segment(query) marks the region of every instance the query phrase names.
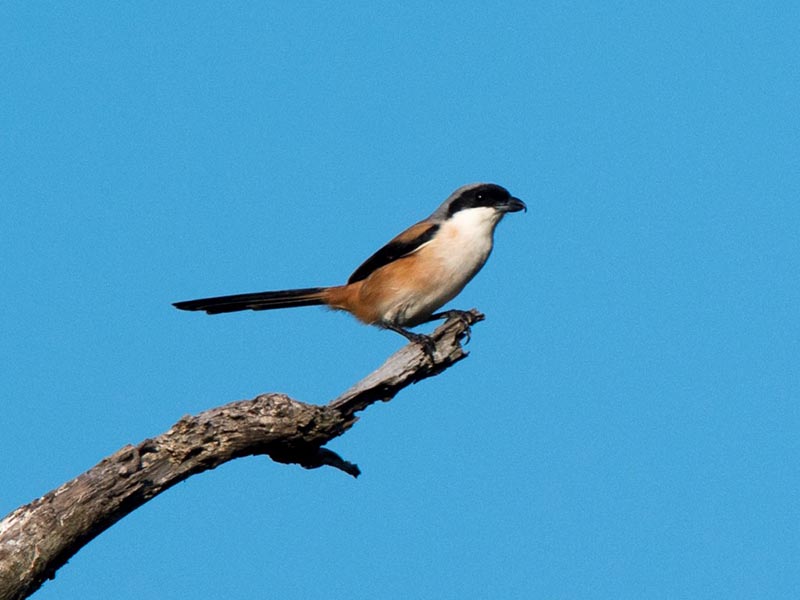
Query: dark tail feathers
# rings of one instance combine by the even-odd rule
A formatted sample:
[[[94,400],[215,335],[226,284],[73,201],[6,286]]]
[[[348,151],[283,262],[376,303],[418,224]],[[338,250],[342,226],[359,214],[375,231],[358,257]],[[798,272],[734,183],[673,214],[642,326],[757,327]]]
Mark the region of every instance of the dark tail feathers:
[[[215,314],[247,310],[264,310],[325,304],[325,292],[328,288],[307,288],[300,289],[242,294],[177,302],[172,305],[179,309],[191,311],[204,311],[208,314]]]

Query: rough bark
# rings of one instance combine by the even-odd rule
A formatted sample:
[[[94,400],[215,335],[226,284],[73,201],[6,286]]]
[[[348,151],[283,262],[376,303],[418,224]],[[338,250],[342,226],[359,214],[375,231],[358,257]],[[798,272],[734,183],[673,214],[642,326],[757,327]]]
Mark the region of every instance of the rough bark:
[[[483,315],[474,310],[461,317],[450,319],[434,332],[435,352],[430,356],[416,344],[410,344],[393,355],[377,370],[326,406],[306,404],[277,393],[268,394],[214,408],[194,416],[185,416],[163,434],[135,445],[126,446],[69,482],[10,513],[0,523],[0,600],[20,600],[32,594],[83,546],[113,524],[155,496],[193,475],[211,469],[238,457],[264,454],[279,462],[299,464],[306,468],[333,466],[357,478],[359,468],[326,448],[324,444],[348,430],[358,419],[355,414],[376,401],[388,401],[404,387],[439,373],[467,355],[460,343],[473,323],[482,320]]]

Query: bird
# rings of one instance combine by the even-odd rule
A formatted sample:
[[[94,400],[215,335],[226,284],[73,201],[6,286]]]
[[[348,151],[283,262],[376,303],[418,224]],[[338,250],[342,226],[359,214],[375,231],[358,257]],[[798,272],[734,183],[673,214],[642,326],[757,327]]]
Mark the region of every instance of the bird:
[[[413,332],[408,329],[435,320],[464,315],[464,311],[454,310],[435,312],[456,297],[485,264],[492,250],[495,227],[507,213],[527,211],[527,205],[500,185],[489,183],[473,183],[458,188],[428,217],[411,226],[391,240],[362,263],[343,285],[238,294],[175,302],[172,306],[185,311],[203,311],[210,315],[247,310],[264,310],[319,305],[350,313],[363,323],[399,333],[411,342],[419,343],[432,357],[433,342],[428,335]]]

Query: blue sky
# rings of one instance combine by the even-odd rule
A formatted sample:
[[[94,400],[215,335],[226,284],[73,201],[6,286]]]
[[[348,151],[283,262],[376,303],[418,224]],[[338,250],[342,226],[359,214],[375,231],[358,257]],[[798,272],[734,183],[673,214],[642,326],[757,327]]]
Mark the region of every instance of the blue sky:
[[[0,253],[4,272],[0,315],[3,415],[0,425],[0,513],[5,513],[74,477],[123,445],[163,432],[183,415],[272,390],[323,404],[380,364],[403,340],[321,309],[211,316],[176,312],[169,303],[199,296],[338,283],[391,236],[432,211],[454,188],[474,180],[501,183],[530,206],[499,225],[494,255],[453,306],[484,310],[488,319],[474,329],[468,361],[366,412],[355,428],[331,446],[364,470],[358,481],[332,470],[307,471],[250,457],[188,480],[132,514],[80,551],[35,598],[181,598],[796,598],[800,588],[799,453],[800,97],[799,10],[788,3],[669,3],[668,7],[622,3],[303,4],[19,3],[0,6],[3,93],[0,97]]]

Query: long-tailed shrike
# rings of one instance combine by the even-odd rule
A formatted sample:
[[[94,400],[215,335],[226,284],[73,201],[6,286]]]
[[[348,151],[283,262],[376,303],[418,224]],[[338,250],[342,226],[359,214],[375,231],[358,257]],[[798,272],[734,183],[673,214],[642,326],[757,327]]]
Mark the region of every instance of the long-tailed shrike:
[[[173,303],[176,308],[213,314],[247,310],[263,310],[314,305],[325,305],[333,309],[347,311],[364,323],[395,331],[430,350],[432,343],[428,336],[411,332],[407,328],[456,314],[460,311],[434,312],[456,296],[484,265],[492,249],[494,228],[506,213],[526,210],[525,204],[498,184],[479,183],[463,186],[454,192],[427,218],[413,225],[394,238],[359,266],[344,285],[251,293],[200,299]]]

